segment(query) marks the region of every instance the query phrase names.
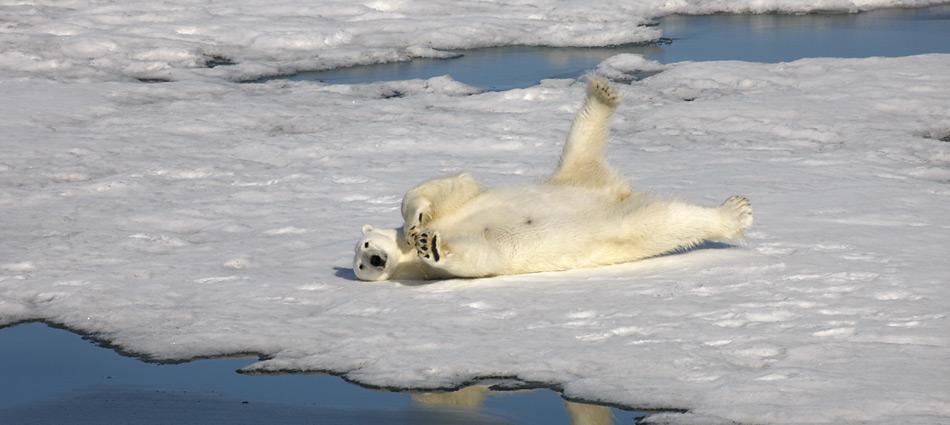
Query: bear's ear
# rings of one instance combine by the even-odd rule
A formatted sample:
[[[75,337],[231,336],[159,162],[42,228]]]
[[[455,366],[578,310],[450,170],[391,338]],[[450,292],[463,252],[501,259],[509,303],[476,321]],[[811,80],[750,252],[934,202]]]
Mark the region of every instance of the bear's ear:
[[[363,235],[365,235],[370,232],[374,230],[373,226],[372,226],[368,224],[364,224],[362,227],[362,231]]]

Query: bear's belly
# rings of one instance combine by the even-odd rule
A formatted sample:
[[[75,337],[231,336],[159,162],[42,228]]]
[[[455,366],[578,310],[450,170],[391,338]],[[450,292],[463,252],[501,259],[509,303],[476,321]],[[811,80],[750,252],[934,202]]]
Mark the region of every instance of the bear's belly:
[[[556,231],[560,227],[586,227],[611,215],[618,209],[619,203],[613,202],[600,192],[579,188],[560,186],[532,185],[488,190],[467,203],[449,216],[440,218],[433,226],[456,233],[484,232],[486,227],[491,231],[510,231],[518,233],[532,233]]]
[[[439,231],[447,241],[457,237],[483,237],[499,251],[508,263],[506,272],[515,273],[569,269],[617,262],[615,249],[611,239],[623,216],[621,204],[600,192],[574,187],[539,185],[489,189],[452,214],[430,224],[432,228]]]

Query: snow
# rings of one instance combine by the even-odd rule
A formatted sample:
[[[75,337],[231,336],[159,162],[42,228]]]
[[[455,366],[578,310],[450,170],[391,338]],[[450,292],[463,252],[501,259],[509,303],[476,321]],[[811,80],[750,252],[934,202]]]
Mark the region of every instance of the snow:
[[[402,61],[420,57],[444,57],[456,54],[447,50],[509,45],[600,46],[653,41],[662,35],[658,28],[645,25],[653,19],[670,14],[747,13],[804,13],[818,11],[851,12],[888,7],[911,7],[946,3],[941,0],[662,0],[581,2],[564,0],[530,0],[514,2],[481,2],[442,0],[382,0],[359,2],[344,0],[297,1],[245,0],[218,2],[128,0],[120,2],[97,0],[0,1],[0,72],[9,76],[44,76],[54,79],[74,79],[98,81],[127,80],[186,80],[207,79],[252,80],[260,77],[362,64]]]
[[[656,423],[878,423],[933,424],[950,422],[950,383],[947,267],[950,206],[948,189],[950,104],[950,54],[889,59],[812,59],[780,64],[718,62],[670,64],[657,75],[619,87],[626,100],[617,114],[609,153],[612,163],[635,179],[636,187],[713,205],[735,193],[748,195],[756,211],[756,223],[744,246],[711,244],[690,252],[601,269],[428,283],[356,283],[349,265],[361,224],[397,226],[402,192],[425,178],[467,169],[489,185],[540,179],[553,168],[565,133],[584,93],[583,82],[551,79],[526,89],[483,93],[447,78],[347,86],[280,81],[249,85],[202,78],[154,85],[127,81],[81,81],[35,77],[0,79],[0,302],[0,325],[42,319],[95,335],[128,351],[164,361],[252,352],[267,356],[246,371],[331,371],[366,384],[418,388],[452,387],[491,375],[552,384],[569,396],[646,408],[679,408],[690,412],[654,414]],[[606,64],[647,64],[623,56]]]
[[[644,23],[672,13],[849,11],[941,3],[932,0],[712,1],[570,2],[340,1],[118,2],[70,0],[0,2],[0,326],[31,320],[59,323],[148,358],[170,360],[253,352],[266,356],[246,371],[330,371],[372,385],[424,388],[454,387],[481,377],[510,377],[553,385],[569,396],[639,407],[689,409],[650,417],[655,423],[876,423],[937,424],[950,422],[948,271],[950,224],[950,54],[887,59],[812,59],[780,64],[725,62],[659,64],[635,55],[616,55],[595,71],[622,82],[657,74],[621,87],[625,101],[615,120],[609,158],[641,188],[714,205],[735,192],[751,197],[757,223],[742,246],[711,244],[689,252],[601,269],[430,283],[394,282],[375,284],[355,282],[349,265],[360,225],[398,226],[402,192],[426,178],[466,170],[490,185],[541,179],[551,170],[583,92],[583,82],[549,79],[532,88],[486,93],[446,77],[359,85],[325,85],[302,82],[234,83],[303,70],[456,55],[455,49],[509,45],[593,46],[656,40],[661,31]]]
[[[618,54],[608,58],[600,63],[595,71],[595,73],[612,80],[617,81],[629,81],[634,79],[639,76],[644,76],[660,72],[667,68],[666,66],[658,62],[646,59],[642,55],[636,54]]]

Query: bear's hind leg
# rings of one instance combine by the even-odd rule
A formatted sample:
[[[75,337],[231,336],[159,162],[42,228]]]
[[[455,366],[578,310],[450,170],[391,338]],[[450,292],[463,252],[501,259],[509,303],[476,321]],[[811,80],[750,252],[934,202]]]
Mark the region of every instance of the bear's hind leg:
[[[745,196],[735,195],[727,199],[718,209],[724,220],[723,233],[721,238],[728,240],[739,238],[743,235],[746,229],[750,228],[753,223],[753,214],[750,201]]]
[[[608,137],[609,120],[620,101],[619,93],[606,80],[595,77],[589,77],[587,96],[581,110],[577,113],[573,122],[557,168],[548,181],[549,184],[576,186],[605,190],[620,201],[629,197],[632,191],[629,181],[606,162],[605,153]]]
[[[753,219],[752,210],[748,199],[740,196],[729,197],[720,207],[711,208],[675,201],[653,201],[634,209],[624,218],[623,225],[624,239],[632,244],[631,250],[632,260],[646,258],[697,245],[705,240],[730,240],[738,238],[752,225]]]

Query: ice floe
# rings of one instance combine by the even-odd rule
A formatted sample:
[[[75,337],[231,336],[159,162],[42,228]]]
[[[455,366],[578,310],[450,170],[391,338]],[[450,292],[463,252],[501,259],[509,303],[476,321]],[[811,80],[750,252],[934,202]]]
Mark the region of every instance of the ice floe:
[[[451,0],[382,0],[357,2],[345,0],[296,1],[246,0],[196,3],[188,0],[103,2],[94,0],[40,1],[5,2],[0,5],[0,72],[10,75],[102,81],[127,80],[157,81],[200,79],[252,80],[260,77],[363,64],[403,61],[415,58],[435,58],[455,56],[454,50],[493,46],[528,45],[561,46],[603,46],[653,41],[661,36],[660,30],[648,24],[655,18],[671,14],[853,12],[877,8],[919,6],[944,3],[939,0],[686,0],[598,1],[534,0],[514,2],[478,2]]]
[[[655,414],[652,421],[684,423],[875,423],[936,424],[950,421],[947,259],[950,207],[947,174],[949,144],[930,135],[950,125],[950,54],[888,59],[812,59],[780,64],[720,62],[670,64],[660,74],[620,87],[625,100],[616,117],[609,158],[635,181],[635,187],[713,204],[736,192],[749,196],[756,210],[756,224],[745,246],[708,245],[694,251],[601,269],[424,284],[355,282],[349,264],[361,224],[396,226],[401,193],[422,179],[467,169],[489,185],[541,179],[553,166],[585,84],[572,80],[547,80],[532,88],[480,94],[448,79],[346,86],[276,81],[250,85],[203,78],[157,85],[126,81],[74,81],[22,76],[0,79],[0,325],[41,319],[93,334],[131,352],[160,360],[254,352],[267,356],[247,371],[328,370],[368,384],[407,387],[452,387],[482,376],[506,376],[553,385],[570,396],[647,408],[689,409],[688,413]],[[67,6],[3,6],[4,14],[34,12],[37,22],[6,25],[4,38],[21,25],[43,26],[50,34],[44,43],[65,43],[61,35],[107,29],[127,4],[90,8],[78,0]],[[189,34],[203,34],[197,23],[220,12],[187,10],[165,14],[142,12],[128,29],[168,25]],[[105,26],[53,23],[48,16],[93,15]],[[163,50],[141,60],[185,60],[174,51]],[[201,14],[187,27],[175,20],[178,14]],[[110,51],[106,40],[76,51]],[[273,37],[243,40],[273,48]],[[140,57],[138,51],[119,46],[122,57]],[[380,15],[402,4],[380,2]],[[301,49],[326,41],[300,39]],[[269,14],[299,12],[288,5]]]

